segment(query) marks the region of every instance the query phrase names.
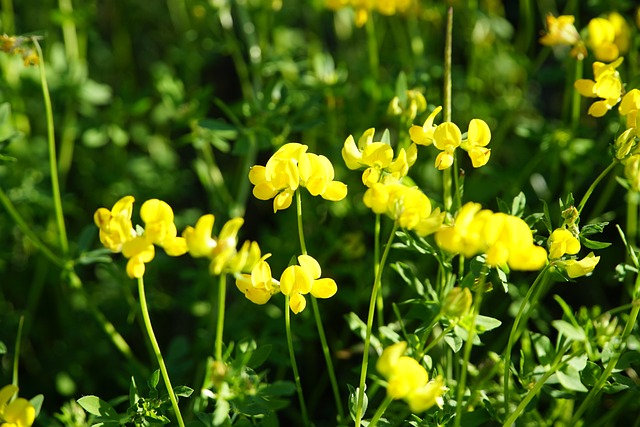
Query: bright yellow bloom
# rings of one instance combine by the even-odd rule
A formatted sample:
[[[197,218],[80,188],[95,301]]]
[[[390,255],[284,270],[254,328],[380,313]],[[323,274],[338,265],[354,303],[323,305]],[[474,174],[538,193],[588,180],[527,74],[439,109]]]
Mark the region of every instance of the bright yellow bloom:
[[[438,113],[442,110],[442,106],[437,106],[434,110],[427,118],[422,126],[412,125],[409,131],[410,137],[413,142],[419,145],[427,146],[433,144],[433,134],[436,127],[433,123]]]
[[[271,254],[268,254],[254,266],[250,274],[242,274],[236,277],[236,285],[241,292],[251,301],[256,304],[262,305],[269,301],[272,295],[280,291],[279,286],[279,282],[272,278],[270,266],[265,260]]]
[[[581,247],[580,242],[570,231],[565,228],[558,228],[552,232],[548,240],[549,250],[549,257],[551,260],[560,258],[566,254],[573,255],[577,254],[580,250]]]
[[[29,427],[34,423],[36,412],[35,407],[27,400],[23,398],[17,398],[12,401],[11,400],[18,391],[18,387],[14,385],[5,385],[0,391],[0,427]]]
[[[312,257],[308,255],[300,255],[298,258],[299,265],[292,265],[286,268],[282,274],[280,281],[280,289],[283,294],[289,296],[290,308],[296,315],[306,308],[306,302],[304,295],[310,293],[317,298],[331,298],[337,291],[337,286],[335,280],[328,278],[321,278],[321,268],[318,262]]]
[[[602,117],[614,106],[620,101],[622,90],[622,83],[617,68],[622,62],[624,58],[620,57],[615,61],[609,64],[605,64],[601,62],[594,62],[593,66],[594,80],[584,79],[579,79],[574,83],[574,87],[582,96],[601,99],[592,104],[588,110],[588,114],[594,117]]]
[[[408,230],[415,230],[419,235],[424,236],[433,233],[440,228],[445,215],[438,209],[432,212],[431,203],[427,196],[415,187],[409,187],[398,183],[386,184],[376,183],[366,191],[363,198],[365,205],[370,208],[377,214],[385,214],[398,223],[399,226]]]
[[[386,348],[376,363],[376,368],[387,381],[387,393],[393,400],[404,399],[409,405],[411,411],[417,413],[425,411],[436,404],[442,409],[443,403],[442,395],[447,391],[441,376],[429,382],[428,372],[419,362],[412,358],[404,355],[407,347],[406,342],[398,342]]]
[[[101,243],[113,252],[121,252],[128,260],[126,270],[130,278],[139,278],[143,276],[145,271],[145,264],[153,260],[155,253],[154,244],[163,248],[169,256],[180,256],[187,252],[187,243],[184,238],[178,237],[172,209],[166,202],[156,199],[147,200],[141,207],[140,214],[145,226],[137,232],[133,228],[131,220],[134,200],[133,196],[125,196],[118,201],[110,211],[105,208],[98,208],[94,215],[94,222],[99,227]]]
[[[625,177],[629,182],[631,188],[635,191],[640,191],[640,154],[635,154],[626,158],[623,162],[625,167],[624,170]]]
[[[572,46],[578,43],[581,39],[579,34],[574,25],[575,17],[571,15],[563,15],[555,17],[549,13],[546,18],[547,33],[539,40],[541,44],[549,46],[563,45]]]
[[[433,136],[433,143],[435,147],[442,151],[436,158],[435,165],[440,170],[446,169],[452,166],[454,159],[453,157],[455,149],[460,145],[462,141],[461,132],[457,125],[451,122],[444,122],[436,127]]]
[[[619,106],[619,111],[621,115],[626,116],[626,124],[627,128],[634,128],[636,135],[638,135],[638,130],[640,127],[640,114],[638,113],[640,110],[640,90],[634,88],[629,91],[623,96]]]
[[[564,261],[556,262],[555,266],[564,270],[569,278],[575,278],[583,276],[588,274],[592,272],[598,263],[600,258],[599,256],[595,256],[593,252],[591,252],[581,260],[575,260],[573,259]]]
[[[514,270],[539,270],[546,264],[547,256],[545,249],[534,244],[532,232],[526,223],[520,218],[502,213],[494,213],[489,210],[481,210],[481,206],[476,203],[467,203],[460,210],[456,216],[453,225],[443,227],[436,232],[435,239],[439,247],[450,253],[462,253],[465,257],[469,258],[479,254],[486,254],[486,264],[493,267],[507,265]]]
[[[357,170],[365,167],[362,177],[363,184],[370,187],[379,182],[396,182],[406,176],[410,167],[414,164],[417,158],[417,147],[413,143],[407,150],[400,149],[398,155],[394,161],[394,151],[389,144],[379,141],[373,141],[375,130],[374,128],[370,128],[365,131],[356,144],[355,140],[351,134],[345,141],[341,153],[347,167],[352,170]]]
[[[473,167],[476,168],[486,165],[489,159],[491,150],[486,148],[491,138],[491,132],[489,127],[486,122],[480,119],[472,119],[469,124],[467,139],[461,143],[461,148],[467,152],[472,162]]]
[[[606,18],[593,18],[588,25],[588,37],[587,44],[592,51],[597,60],[602,61],[609,62],[613,61],[628,51],[631,37],[630,29],[624,17],[617,12],[613,12]]]
[[[307,152],[308,146],[297,143],[287,143],[277,150],[264,166],[257,165],[252,167],[249,173],[250,182],[254,185],[253,193],[255,197],[261,200],[273,199],[274,212],[288,208],[291,204],[295,192],[299,186],[306,187],[312,195],[319,195],[327,200],[334,201],[342,200],[347,195],[347,188],[345,184],[334,180],[334,170],[332,164],[326,157]]]

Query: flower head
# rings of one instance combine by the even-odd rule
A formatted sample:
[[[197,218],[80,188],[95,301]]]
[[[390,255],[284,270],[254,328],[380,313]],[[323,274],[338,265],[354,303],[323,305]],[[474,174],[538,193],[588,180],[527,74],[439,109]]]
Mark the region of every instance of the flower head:
[[[608,62],[613,61],[628,51],[630,44],[631,35],[629,26],[623,16],[616,12],[612,12],[605,18],[600,17],[594,18],[590,21],[587,27],[588,35],[587,44],[592,51],[597,60]]]
[[[580,260],[571,259],[554,263],[557,268],[564,270],[569,278],[575,278],[587,275],[593,271],[598,263],[600,258],[599,256],[595,256],[593,252],[590,252],[587,256]]]
[[[442,396],[447,390],[441,377],[429,381],[429,376],[426,370],[419,362],[412,358],[404,355],[407,347],[407,342],[398,342],[386,348],[376,363],[376,368],[387,381],[387,394],[394,400],[403,399],[408,403],[411,411],[416,413],[425,411],[436,404],[442,408],[443,402]]]
[[[0,391],[0,426],[5,427],[28,427],[32,425],[36,416],[36,411],[34,406],[27,400],[23,398],[18,398],[11,400],[18,391],[18,387],[14,385],[5,385]]]
[[[327,200],[334,201],[342,200],[347,195],[347,188],[345,184],[334,180],[334,172],[333,165],[326,157],[312,153],[307,153],[308,146],[297,143],[287,143],[277,150],[264,166],[257,165],[252,167],[249,173],[250,182],[254,185],[253,193],[256,198],[263,200],[274,199],[273,206],[274,212],[288,208],[291,204],[295,191],[301,186],[307,188],[312,195],[318,195]]]
[[[556,259],[560,258],[566,254],[573,255],[577,254],[581,247],[580,242],[570,231],[565,228],[558,228],[552,232],[548,240],[549,250],[549,259]]]
[[[550,14],[546,18],[547,33],[539,39],[540,43],[544,45],[551,46],[563,45],[572,46],[578,43],[581,39],[579,34],[574,24],[576,18],[572,15],[563,15],[556,17]]]
[[[622,92],[622,82],[617,69],[624,59],[621,57],[609,64],[602,63],[597,61],[593,63],[594,80],[586,79],[579,79],[574,83],[574,87],[582,96],[594,98],[599,98],[599,100],[593,103],[588,110],[588,114],[594,117],[602,117],[614,106],[619,102]]]

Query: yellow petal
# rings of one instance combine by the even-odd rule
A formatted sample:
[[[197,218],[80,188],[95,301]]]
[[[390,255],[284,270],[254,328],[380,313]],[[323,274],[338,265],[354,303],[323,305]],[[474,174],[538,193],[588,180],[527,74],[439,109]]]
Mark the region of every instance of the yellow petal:
[[[587,79],[579,79],[574,82],[574,87],[578,92],[581,95],[585,97],[596,97],[594,90],[595,81]]]
[[[318,263],[316,259],[308,255],[299,255],[298,258],[299,265],[310,275],[312,279],[316,279],[320,278],[321,274],[321,267],[319,263]]]
[[[378,360],[376,364],[376,369],[383,377],[388,378],[392,375],[395,366],[399,358],[405,353],[407,346],[407,342],[399,342],[385,348],[382,354]]]
[[[447,150],[451,151],[461,145],[461,131],[455,123],[451,122],[444,122],[437,126],[434,131],[434,145],[441,150]]]
[[[298,314],[304,310],[306,306],[306,300],[303,295],[302,295],[298,293],[293,293],[290,297],[289,305],[291,310],[294,314]]]
[[[594,117],[601,117],[605,115],[611,108],[610,104],[605,100],[601,100],[595,102],[591,104],[590,108],[588,110],[588,114]]]
[[[490,141],[491,137],[491,132],[489,127],[487,123],[480,119],[472,119],[469,124],[468,133],[468,139],[470,144],[483,147],[487,145]]]
[[[341,153],[347,167],[352,170],[358,170],[361,166],[362,154],[356,145],[355,141],[352,135],[349,135],[344,144]]]
[[[326,187],[324,191],[321,195],[323,199],[331,201],[339,201],[345,198],[347,194],[347,185],[339,181],[332,181],[327,183]]]
[[[326,299],[331,297],[335,295],[337,291],[337,284],[333,279],[329,278],[322,278],[314,281],[310,292],[314,297]]]

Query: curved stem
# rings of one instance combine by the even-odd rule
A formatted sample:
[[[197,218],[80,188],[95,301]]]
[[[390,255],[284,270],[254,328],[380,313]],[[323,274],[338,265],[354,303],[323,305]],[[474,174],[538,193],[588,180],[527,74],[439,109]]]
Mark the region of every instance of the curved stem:
[[[545,266],[531,286],[521,303],[509,335],[507,346],[504,356],[504,371],[503,378],[505,414],[509,414],[509,396],[510,392],[509,387],[509,376],[511,360],[511,352],[515,341],[519,335],[519,327],[522,322],[526,322],[530,314],[528,309],[525,316],[525,308],[531,308],[535,306],[541,294],[537,291],[543,287],[543,282],[542,278],[546,277],[546,273],[549,266]],[[535,298],[533,296],[535,292]]]
[[[456,402],[456,414],[454,420],[454,427],[459,427],[461,424],[461,419],[463,408],[462,402],[465,392],[467,375],[470,356],[471,353],[476,332],[476,324],[477,316],[479,312],[484,293],[485,282],[487,273],[488,273],[486,264],[480,274],[480,279],[476,288],[474,301],[471,316],[468,333],[464,348],[463,359],[461,367],[460,377],[457,385]]]
[[[377,277],[380,266],[380,246],[381,218],[381,214],[376,214],[375,220],[374,231],[374,278]],[[384,301],[383,297],[379,292],[376,303],[377,313],[378,317],[377,318],[378,328],[382,327],[384,324],[384,317],[383,313],[384,309]]]
[[[581,211],[598,184],[613,168],[618,163],[618,159],[614,159],[611,164],[608,165],[593,182],[583,197],[579,204],[577,209],[579,214]]]
[[[371,341],[371,336],[377,296],[381,286],[381,280],[382,272],[392,244],[398,225],[395,221],[380,261],[380,265],[377,271],[375,278],[371,295],[368,314],[366,331],[361,369],[356,408],[356,426],[359,427],[361,424],[363,413],[362,413],[364,398],[364,391],[368,367],[369,350]]]
[[[153,330],[146,300],[143,276],[138,279],[138,288],[140,304],[143,317],[144,324],[155,355],[168,393],[176,416],[180,427],[184,427],[185,426],[178,404],[177,398],[173,390],[165,363]]]
[[[36,49],[39,59],[39,67],[41,84],[46,114],[48,137],[49,162],[53,197],[57,228],[58,228],[60,248],[65,256],[68,252],[68,243],[62,206],[57,164],[54,123],[51,100],[48,87],[43,54],[36,37],[32,37],[31,39]]]
[[[371,427],[375,427],[382,416],[392,401],[393,399],[388,395],[386,395],[385,400],[381,403],[376,412],[372,418],[368,426]]]
[[[223,334],[225,314],[226,286],[226,274],[222,273],[219,277],[218,302],[215,345],[215,361],[222,361],[222,352]]]
[[[452,35],[453,13],[453,7],[449,6],[447,14],[446,33],[444,57],[444,71],[443,116],[445,122],[450,122],[452,118],[451,109],[451,93],[452,89],[451,74],[452,50]],[[443,171],[443,202],[445,211],[450,211],[453,205],[452,192],[452,175],[457,172],[448,168]]]
[[[298,396],[299,400],[301,413],[304,425],[309,426],[310,424],[303,392],[302,390],[300,377],[295,357],[291,329],[290,311],[289,304],[290,299],[289,295],[285,295],[285,325],[288,349],[289,351],[290,361],[292,368]]]
[[[300,242],[301,252],[303,255],[307,255],[306,243],[305,242],[302,217],[302,204],[300,190],[299,188],[295,191],[296,199],[296,208],[297,224],[299,240]]]
[[[21,315],[19,321],[17,334],[16,339],[14,357],[13,363],[12,384],[18,387],[18,369],[20,353],[20,349],[22,340],[22,334],[24,322],[24,315]]]

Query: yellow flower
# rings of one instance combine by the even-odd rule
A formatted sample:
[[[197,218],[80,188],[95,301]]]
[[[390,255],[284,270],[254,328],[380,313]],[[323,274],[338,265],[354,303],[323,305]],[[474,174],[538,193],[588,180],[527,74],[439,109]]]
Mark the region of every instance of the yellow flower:
[[[417,147],[413,143],[407,150],[400,149],[397,157],[394,161],[394,152],[390,145],[384,142],[378,141],[373,141],[375,130],[374,128],[368,128],[359,139],[357,145],[352,135],[346,139],[341,153],[347,167],[352,170],[365,169],[362,176],[362,181],[365,186],[370,187],[379,182],[396,182],[406,176],[410,167],[414,164],[417,158]]]
[[[461,143],[460,147],[467,152],[472,162],[473,167],[476,168],[486,165],[489,159],[491,150],[486,148],[491,138],[491,132],[489,127],[486,122],[480,119],[472,119],[469,124],[467,139]]]
[[[617,68],[622,62],[624,58],[620,57],[615,61],[609,64],[605,64],[597,61],[593,63],[594,80],[582,79],[576,80],[574,87],[582,96],[601,99],[592,104],[588,110],[588,114],[595,117],[602,117],[614,106],[620,101],[622,90],[622,83]]]
[[[628,180],[631,187],[634,191],[640,191],[640,154],[635,154],[630,156],[623,161],[625,167],[624,170],[625,177]]]
[[[453,163],[453,155],[456,148],[461,144],[462,140],[461,131],[455,123],[449,122],[444,122],[437,126],[434,131],[433,138],[434,139],[433,143],[435,147],[442,151],[436,158],[435,165],[440,170],[448,169]]]
[[[250,182],[254,184],[253,195],[260,200],[268,200],[273,198],[274,213],[287,208],[291,205],[294,193],[300,186],[305,187],[314,195],[319,195],[327,200],[336,201],[343,199],[347,193],[347,188],[345,184],[334,180],[334,170],[332,164],[326,157],[307,152],[308,146],[297,143],[287,143],[277,150],[264,166],[257,165],[252,167],[249,173]]]
[[[441,377],[431,381],[425,368],[419,362],[412,358],[404,355],[407,347],[406,342],[398,342],[386,348],[376,363],[376,368],[387,381],[387,394],[394,400],[403,399],[408,403],[411,411],[416,413],[425,411],[434,405],[443,406],[442,396],[447,390]]]
[[[5,385],[0,391],[0,426],[5,427],[28,427],[32,425],[35,419],[36,413],[35,407],[27,400],[23,398],[17,398],[11,401],[13,397],[18,391],[18,387],[14,385]]]
[[[581,247],[579,240],[568,230],[564,228],[558,228],[552,232],[548,240],[549,250],[549,259],[556,259],[560,258],[566,254],[573,255],[577,254]]]
[[[574,25],[575,17],[571,15],[563,15],[555,17],[549,13],[546,18],[547,33],[539,40],[541,44],[549,46],[563,45],[572,46],[576,44],[581,40],[578,32]]]
[[[442,106],[437,106],[434,110],[427,118],[422,126],[412,125],[409,131],[410,137],[413,142],[419,145],[427,146],[433,144],[433,134],[436,127],[433,123],[438,113],[442,110]]]
[[[508,265],[512,270],[539,270],[546,264],[547,256],[545,249],[534,244],[532,232],[526,223],[520,218],[502,213],[494,213],[489,210],[481,210],[481,206],[476,203],[467,203],[460,210],[456,216],[453,225],[443,227],[436,232],[435,239],[438,246],[444,250],[453,254],[461,253],[468,258],[480,254],[486,254],[486,264],[492,267]]]
[[[425,97],[421,92],[412,89],[406,91],[404,103],[403,104],[398,96],[394,96],[390,102],[388,109],[389,114],[397,116],[403,115],[410,121],[414,120],[417,114],[424,112],[426,110],[427,104]]]
[[[169,256],[180,256],[187,252],[187,241],[182,237],[178,237],[172,209],[166,202],[156,199],[147,200],[141,207],[140,214],[145,226],[144,228],[140,227],[137,233],[133,228],[131,220],[134,200],[133,196],[125,196],[115,203],[112,209],[101,208],[97,209],[94,215],[94,222],[99,227],[101,243],[113,252],[121,252],[128,260],[126,268],[127,274],[132,278],[139,278],[143,276],[145,271],[145,264],[153,260],[155,253],[154,244],[163,248]]]
[[[269,301],[272,295],[280,291],[279,286],[279,282],[272,277],[270,266],[265,260],[271,255],[268,254],[253,267],[250,274],[241,274],[236,279],[236,285],[241,292],[251,301],[256,304],[262,305]]]
[[[591,252],[581,260],[569,260],[557,262],[555,263],[556,267],[564,269],[564,270],[569,278],[575,278],[583,276],[588,274],[592,272],[595,268],[598,263],[600,258],[599,256],[595,256],[593,252]]]
[[[335,280],[328,278],[321,278],[321,268],[318,262],[312,257],[308,255],[300,255],[298,258],[299,265],[292,265],[286,268],[281,276],[280,283],[280,291],[285,295],[289,296],[290,308],[296,315],[306,308],[306,302],[304,295],[310,293],[317,298],[329,298],[337,292],[337,286]]]
[[[608,62],[613,61],[628,51],[629,48],[631,35],[629,26],[623,16],[616,12],[612,12],[607,18],[593,18],[587,26],[588,36],[587,44],[592,51],[597,60]]]
[[[627,128],[634,128],[637,135],[638,130],[636,129],[640,128],[640,114],[637,113],[640,109],[640,90],[634,88],[629,91],[623,96],[619,106],[619,113],[624,116],[626,116],[626,124]]]
[[[396,183],[386,184],[376,183],[365,192],[363,199],[365,205],[373,210],[376,214],[385,214],[398,223],[399,226],[408,230],[415,230],[419,235],[424,236],[432,233],[439,229],[445,215],[438,209],[432,212],[431,203],[427,196],[415,187],[408,187],[402,184]]]

